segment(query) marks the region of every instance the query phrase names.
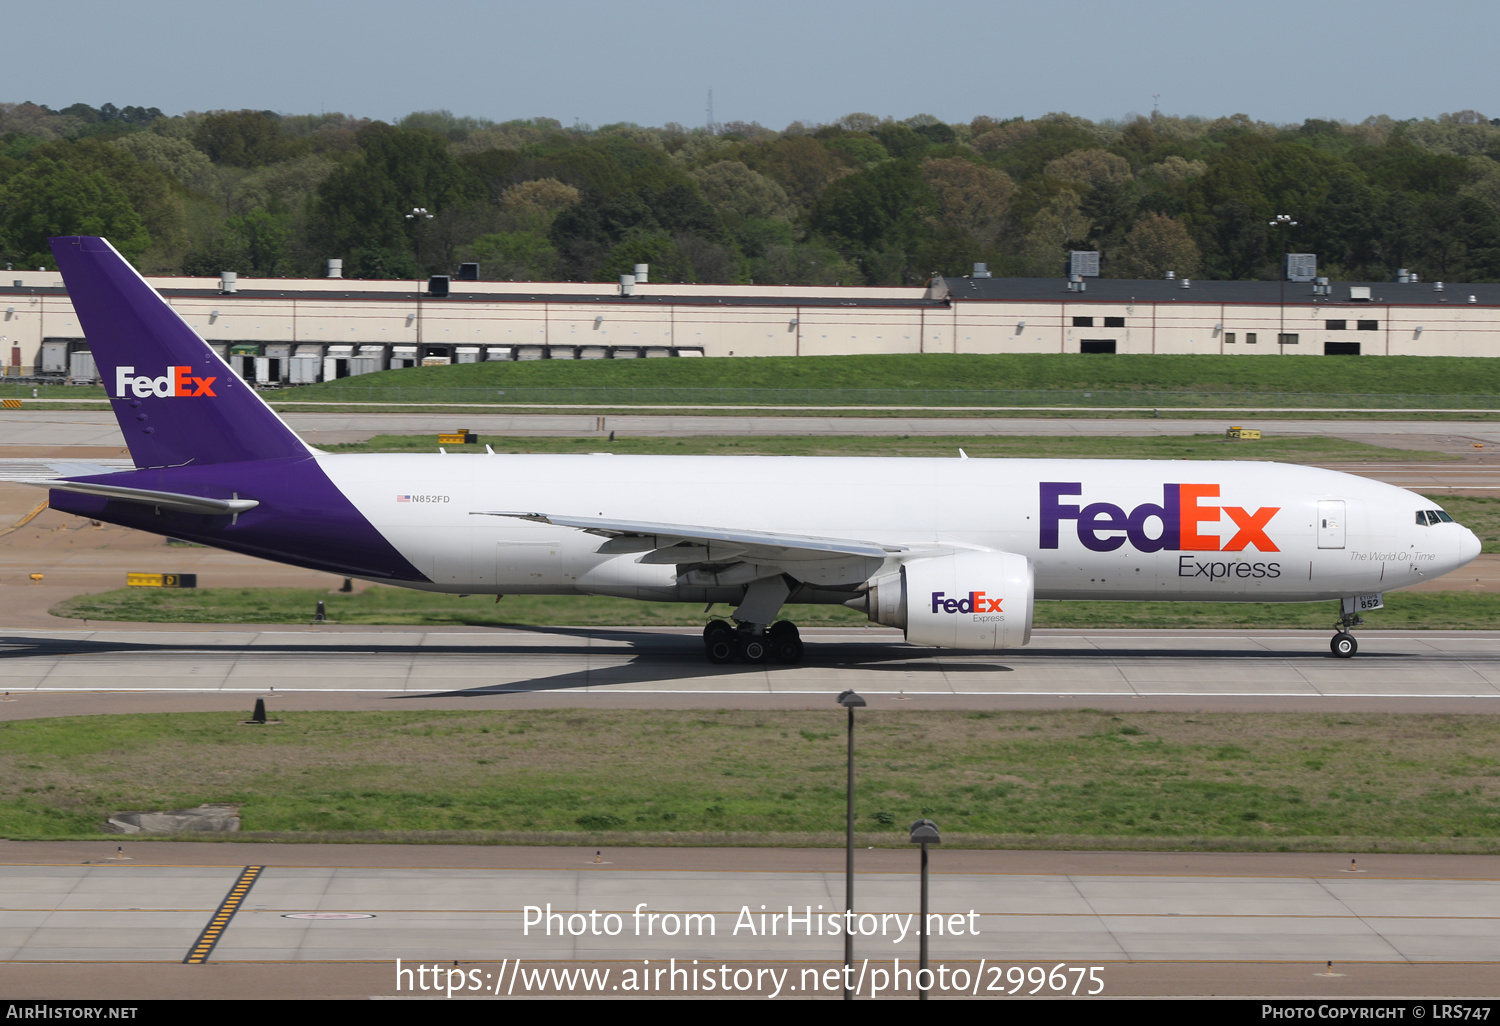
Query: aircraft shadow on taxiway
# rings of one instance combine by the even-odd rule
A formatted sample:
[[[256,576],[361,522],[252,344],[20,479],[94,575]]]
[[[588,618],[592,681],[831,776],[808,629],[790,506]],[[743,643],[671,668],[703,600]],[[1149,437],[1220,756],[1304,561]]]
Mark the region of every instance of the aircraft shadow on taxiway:
[[[993,662],[994,653],[913,648],[901,641],[831,641],[808,644],[803,662],[795,667],[773,663],[712,665],[702,662],[702,643],[696,635],[622,631],[596,628],[536,627],[527,632],[569,638],[598,637],[627,643],[621,664],[459,689],[433,689],[399,695],[394,698],[473,697],[558,691],[576,688],[713,678],[729,683],[738,675],[796,673],[800,668],[855,669],[866,672],[885,672],[958,674],[1012,672],[1014,667]],[[401,644],[373,646],[366,643],[338,641],[336,635],[315,644],[238,646],[19,636],[0,636],[0,660],[75,656],[246,655],[295,655],[314,660],[321,656],[367,655],[485,657],[499,661],[520,657],[577,658],[581,653],[577,645],[506,644],[502,634],[486,645]],[[1013,653],[1011,660],[1096,659],[1220,659],[1282,661],[1301,657],[1321,661],[1333,657],[1310,648],[1306,653],[1266,650],[1182,648],[1110,648],[1082,643],[1076,646]],[[1367,659],[1402,657],[1407,652],[1369,653]]]
[[[400,698],[473,697],[650,682],[667,682],[708,677],[726,679],[747,673],[796,671],[797,667],[774,663],[713,665],[702,662],[702,641],[695,635],[619,632],[590,628],[536,627],[527,632],[565,637],[592,636],[627,642],[629,650],[619,652],[625,663],[462,689],[438,689],[395,696]],[[515,657],[547,657],[576,658],[583,653],[575,645],[507,645],[499,635],[492,645],[397,644],[375,646],[329,639],[326,643],[286,645],[266,644],[244,646],[0,636],[0,660],[76,656],[150,657],[171,654],[297,656],[309,658],[358,655],[487,657],[498,662]],[[890,642],[824,643],[808,649],[809,657],[800,665],[865,671],[938,669],[937,658],[944,658],[943,672],[1010,672],[1011,667],[985,663],[951,661],[965,653],[916,649],[896,640]],[[974,653],[975,658],[993,654]]]

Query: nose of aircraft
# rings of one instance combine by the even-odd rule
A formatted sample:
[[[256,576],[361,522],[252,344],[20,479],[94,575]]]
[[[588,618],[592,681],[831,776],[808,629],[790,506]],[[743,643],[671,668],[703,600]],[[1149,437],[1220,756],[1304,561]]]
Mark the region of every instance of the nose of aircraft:
[[[1459,543],[1459,566],[1467,564],[1479,555],[1483,545],[1473,531],[1467,528],[1463,528]]]

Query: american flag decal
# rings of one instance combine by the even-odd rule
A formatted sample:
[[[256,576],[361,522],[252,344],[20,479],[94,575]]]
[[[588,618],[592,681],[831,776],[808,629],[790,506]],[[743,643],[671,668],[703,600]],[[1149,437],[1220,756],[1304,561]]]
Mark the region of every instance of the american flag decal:
[[[410,495],[399,495],[395,498],[397,502],[410,502]]]

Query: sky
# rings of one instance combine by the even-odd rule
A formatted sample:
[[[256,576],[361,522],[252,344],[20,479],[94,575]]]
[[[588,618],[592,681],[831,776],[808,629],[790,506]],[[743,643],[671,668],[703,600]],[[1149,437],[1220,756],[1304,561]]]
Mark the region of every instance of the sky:
[[[1214,117],[1237,113],[1273,123],[1296,123],[1310,117],[1357,122],[1380,113],[1404,120],[1471,108],[1500,118],[1492,44],[1500,25],[1500,3],[1458,0],[1434,7],[1405,0],[1265,0],[1244,4],[1173,0],[916,4],[891,0],[771,0],[734,4],[702,0],[450,0],[434,5],[375,0],[262,0],[234,3],[217,0],[81,0],[59,5],[33,2],[7,5],[0,102],[35,101],[56,109],[75,103],[156,106],[168,114],[219,109],[267,109],[289,114],[332,112],[392,121],[414,111],[440,110],[498,121],[547,115],[565,123],[703,126],[712,89],[714,121],[756,121],[778,131],[794,121],[825,124],[854,111],[901,119],[924,112],[949,122],[1065,111],[1097,121],[1152,113]]]

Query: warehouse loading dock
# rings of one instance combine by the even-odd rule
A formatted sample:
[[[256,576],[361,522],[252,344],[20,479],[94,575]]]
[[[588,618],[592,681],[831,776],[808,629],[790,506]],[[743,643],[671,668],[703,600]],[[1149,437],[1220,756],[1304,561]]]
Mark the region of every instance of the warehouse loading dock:
[[[1424,283],[1410,276],[1386,283],[1091,279],[1010,279],[978,276],[934,278],[924,286],[891,288],[698,285],[636,282],[629,296],[600,284],[455,281],[448,297],[432,297],[402,281],[238,279],[234,293],[221,293],[217,279],[153,279],[175,310],[213,346],[259,345],[257,356],[283,365],[239,362],[236,373],[263,386],[302,384],[417,366],[433,355],[458,363],[505,360],[951,353],[978,354],[1109,352],[1125,355],[1191,354],[1378,357],[1387,355],[1500,356],[1500,283]],[[27,276],[6,291],[14,296],[9,345],[19,352],[19,376],[56,381],[94,379],[88,363],[72,356],[86,348],[61,280],[46,272],[16,272]]]

